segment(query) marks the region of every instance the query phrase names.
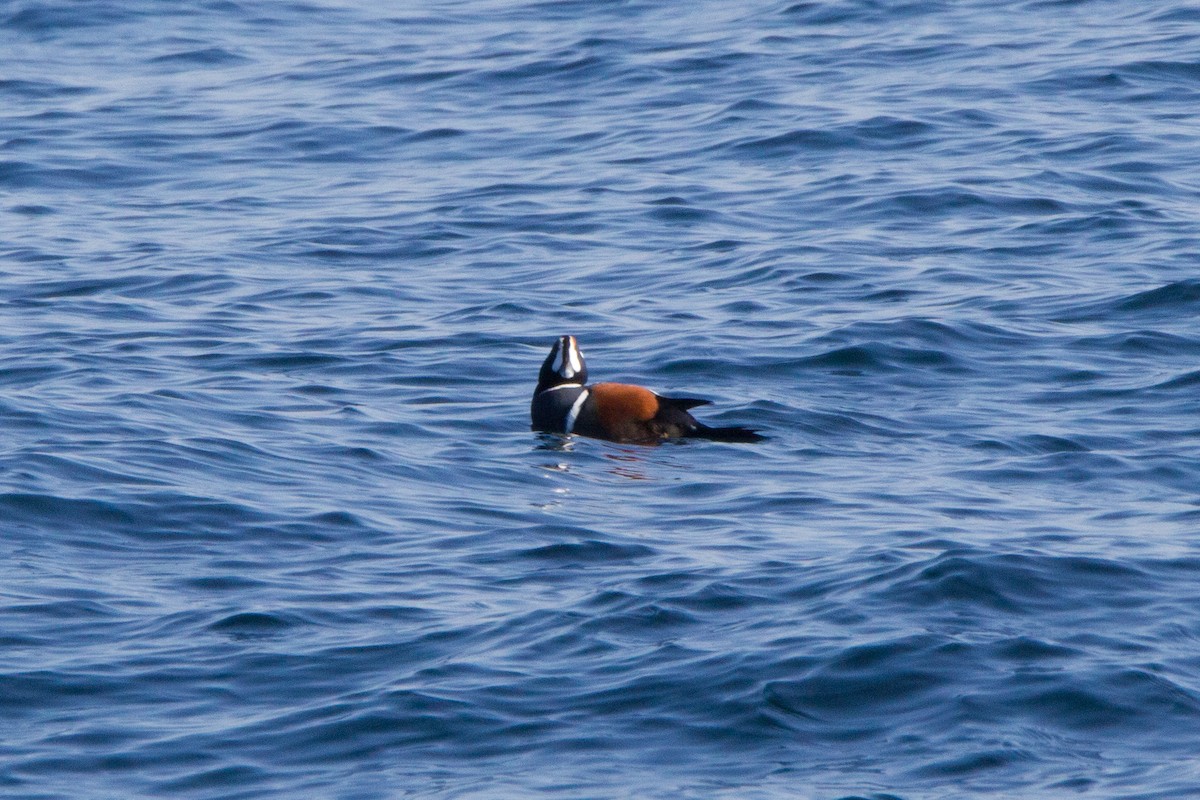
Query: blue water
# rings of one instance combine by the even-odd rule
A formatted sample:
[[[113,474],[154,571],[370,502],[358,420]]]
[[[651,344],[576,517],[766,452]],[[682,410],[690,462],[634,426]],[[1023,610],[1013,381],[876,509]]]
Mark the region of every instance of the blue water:
[[[1184,0],[543,2],[486,0],[423,3],[13,0],[0,7],[0,789],[4,798],[727,798],[1198,797],[1200,789],[1200,10]],[[650,448],[530,433],[527,402],[554,336],[578,335],[593,377],[711,398],[703,422],[758,427],[772,438],[758,446],[699,442]]]

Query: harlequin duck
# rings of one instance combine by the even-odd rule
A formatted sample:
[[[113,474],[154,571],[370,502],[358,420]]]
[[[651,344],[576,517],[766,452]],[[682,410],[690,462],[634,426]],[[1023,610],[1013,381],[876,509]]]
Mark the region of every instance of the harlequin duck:
[[[643,387],[616,383],[587,384],[587,368],[574,336],[561,336],[555,343],[541,368],[531,406],[532,428],[538,431],[557,433],[573,433],[612,441],[648,444],[675,438],[700,438],[731,442],[755,442],[765,438],[751,429],[740,427],[710,427],[698,422],[687,410],[711,402],[703,399],[662,397]]]

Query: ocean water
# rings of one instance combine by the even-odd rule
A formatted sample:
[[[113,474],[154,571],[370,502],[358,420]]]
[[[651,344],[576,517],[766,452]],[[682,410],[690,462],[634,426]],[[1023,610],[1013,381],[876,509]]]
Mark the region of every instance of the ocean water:
[[[1200,10],[1183,0],[536,2],[525,0],[414,3],[11,0],[0,7],[0,788],[3,798],[902,798],[1200,797]],[[542,358],[560,333],[578,335],[593,377],[711,398],[704,422],[756,426],[771,438],[757,446],[696,442],[645,447],[531,433],[527,407]]]

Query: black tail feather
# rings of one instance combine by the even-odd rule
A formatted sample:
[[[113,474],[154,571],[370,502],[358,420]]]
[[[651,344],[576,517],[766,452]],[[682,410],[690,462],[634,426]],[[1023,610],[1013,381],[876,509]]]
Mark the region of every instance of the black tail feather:
[[[697,406],[710,405],[713,401],[705,399],[686,397],[667,397],[659,396],[660,404],[686,411]]]
[[[687,435],[692,438],[702,438],[714,441],[745,443],[764,441],[766,437],[749,428],[735,426],[725,427],[710,427],[702,424]]]

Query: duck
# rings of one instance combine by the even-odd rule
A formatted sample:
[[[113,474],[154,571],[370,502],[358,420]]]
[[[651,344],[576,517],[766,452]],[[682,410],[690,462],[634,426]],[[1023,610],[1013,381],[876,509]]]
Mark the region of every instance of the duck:
[[[723,442],[749,443],[766,439],[754,429],[739,426],[712,427],[699,422],[690,412],[692,408],[710,404],[709,400],[693,397],[668,397],[638,385],[608,382],[589,384],[587,366],[575,336],[564,335],[557,338],[541,367],[531,403],[532,430],[541,432],[579,435],[621,443],[654,444],[677,439],[704,439]]]

